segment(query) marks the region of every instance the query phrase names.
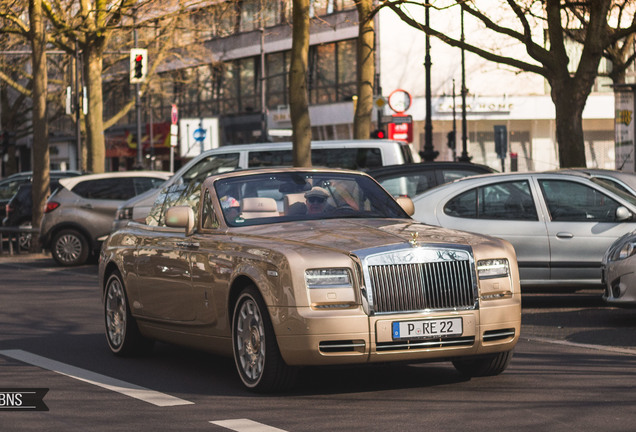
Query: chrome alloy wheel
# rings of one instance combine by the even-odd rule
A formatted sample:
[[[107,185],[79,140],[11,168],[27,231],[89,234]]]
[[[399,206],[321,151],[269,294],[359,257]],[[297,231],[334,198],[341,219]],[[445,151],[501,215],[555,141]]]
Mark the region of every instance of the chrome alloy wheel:
[[[60,261],[69,264],[76,262],[82,253],[82,248],[83,246],[81,240],[75,235],[71,233],[67,233],[59,238],[55,244],[55,252]]]
[[[127,318],[126,309],[126,300],[123,286],[118,278],[112,277],[108,283],[105,301],[105,320],[107,337],[112,350],[117,352],[122,346],[126,333]]]
[[[263,373],[266,355],[265,330],[263,320],[258,306],[253,298],[249,297],[241,304],[236,321],[235,332],[237,354],[237,358],[241,369],[247,380],[255,383],[259,381]]]

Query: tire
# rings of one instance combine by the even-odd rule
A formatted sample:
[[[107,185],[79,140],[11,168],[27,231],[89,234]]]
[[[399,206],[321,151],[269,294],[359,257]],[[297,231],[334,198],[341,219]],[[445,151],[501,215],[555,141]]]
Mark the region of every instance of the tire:
[[[87,260],[89,255],[89,249],[88,242],[84,236],[78,231],[71,229],[65,229],[56,234],[53,239],[51,246],[51,251],[53,259],[59,264],[63,266],[76,266],[84,264]]]
[[[480,377],[497,375],[503,372],[507,367],[512,357],[512,351],[507,351],[488,356],[472,357],[457,359],[452,362],[455,368],[464,375],[470,377]]]
[[[143,337],[139,331],[136,321],[131,315],[122,278],[119,272],[115,272],[109,276],[105,289],[104,304],[105,330],[106,336],[109,347],[114,354],[120,356],[127,356],[136,355],[149,352],[152,348],[153,342],[147,338]]]
[[[239,375],[243,383],[249,390],[260,393],[276,392],[288,390],[293,386],[297,370],[287,365],[281,357],[271,322],[264,302],[257,289],[253,286],[249,286],[242,291],[235,305],[232,322],[232,334],[234,358]]]

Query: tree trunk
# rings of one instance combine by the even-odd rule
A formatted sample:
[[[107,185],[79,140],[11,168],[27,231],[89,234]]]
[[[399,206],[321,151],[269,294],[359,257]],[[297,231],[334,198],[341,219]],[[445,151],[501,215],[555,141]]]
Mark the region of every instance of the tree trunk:
[[[309,41],[309,0],[293,0],[293,26],[290,68],[290,84],[289,89],[290,111],[293,135],[293,165],[299,167],[311,167],[311,127],[308,106],[307,72]]]
[[[359,34],[357,42],[357,91],[358,97],[355,110],[354,123],[354,139],[369,139],[371,131],[371,117],[373,109],[374,80],[375,76],[375,32],[373,19],[369,17],[370,13],[373,9],[373,0],[360,0],[356,2],[358,12],[359,28]]]
[[[46,45],[46,38],[43,20],[42,2],[37,0],[30,0],[29,4],[30,32],[30,40],[32,47],[33,86],[33,110],[32,114],[33,132],[32,158],[33,162],[32,211],[32,227],[39,227],[42,218],[44,206],[50,192],[50,159],[48,143],[48,130],[47,107],[46,103],[48,82],[47,74]],[[33,235],[30,249],[35,252],[41,249],[38,236]]]
[[[582,114],[585,104],[585,98],[582,102],[576,98],[573,91],[565,88],[555,91],[555,87],[559,87],[553,85],[553,103],[555,104],[556,116],[556,131],[558,146],[559,160],[561,168],[581,167],[586,167],[586,162],[583,132]],[[557,97],[554,96],[556,94],[560,95]]]
[[[103,113],[102,76],[102,62],[103,58],[99,48],[91,45],[85,45],[83,48],[83,57],[85,73],[87,81],[88,112],[85,118],[86,125],[87,169],[93,173],[103,173],[105,170],[105,147]]]

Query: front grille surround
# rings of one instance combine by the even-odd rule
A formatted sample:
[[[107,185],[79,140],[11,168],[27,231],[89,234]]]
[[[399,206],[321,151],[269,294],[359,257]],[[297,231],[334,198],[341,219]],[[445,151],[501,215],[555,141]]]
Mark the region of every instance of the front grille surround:
[[[473,310],[478,308],[478,287],[472,248],[464,245],[420,245],[413,247],[410,243],[356,251],[354,253],[361,265],[362,275],[361,291],[366,311],[370,315],[381,315],[385,314],[442,311]]]

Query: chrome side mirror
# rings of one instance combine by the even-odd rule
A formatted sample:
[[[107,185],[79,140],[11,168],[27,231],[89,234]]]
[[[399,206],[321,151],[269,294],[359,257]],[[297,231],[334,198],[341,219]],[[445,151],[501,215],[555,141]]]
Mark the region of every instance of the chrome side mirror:
[[[181,206],[177,206],[171,207],[166,211],[165,216],[166,226],[180,228],[184,228],[186,235],[190,235],[194,230],[194,226],[195,222],[194,213],[191,207],[186,205]]]
[[[632,214],[627,208],[623,206],[619,206],[616,210],[615,214],[616,216],[616,220],[619,221],[626,221],[631,219],[632,215]]]

